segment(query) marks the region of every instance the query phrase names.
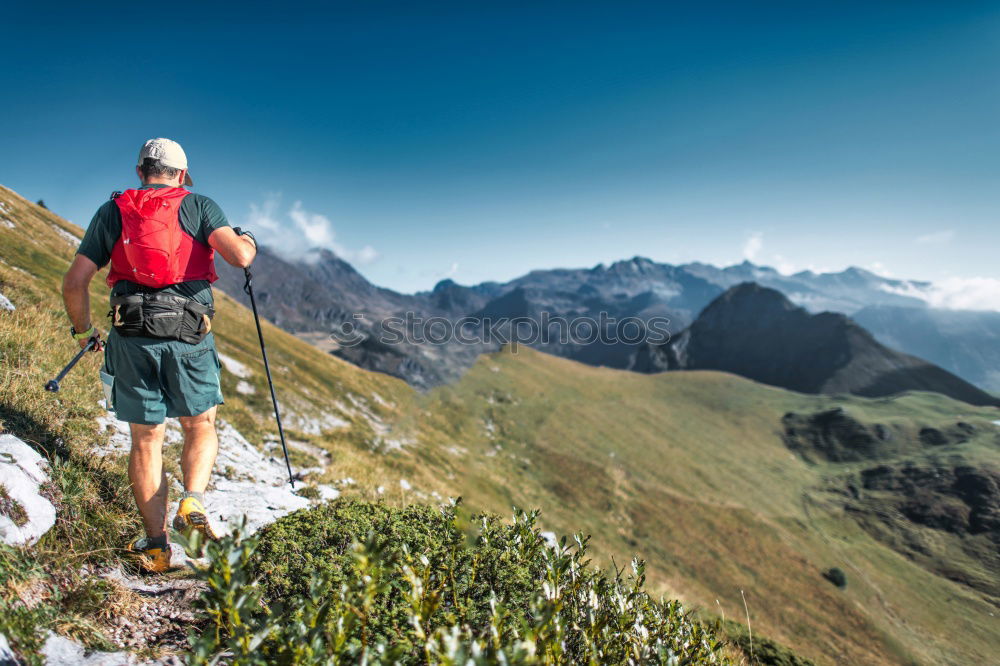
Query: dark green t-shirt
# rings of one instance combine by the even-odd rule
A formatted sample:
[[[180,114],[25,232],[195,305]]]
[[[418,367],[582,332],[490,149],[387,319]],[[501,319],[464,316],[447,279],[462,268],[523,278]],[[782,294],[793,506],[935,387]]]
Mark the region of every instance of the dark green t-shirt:
[[[110,262],[112,251],[122,231],[121,213],[114,200],[109,200],[99,208],[87,228],[77,253],[86,257],[102,268]],[[230,225],[221,209],[211,198],[192,192],[182,200],[179,210],[179,217],[182,228],[198,242],[208,246],[208,237],[216,230]],[[209,281],[197,280],[168,286],[161,291],[187,297],[209,306],[215,305]],[[141,290],[142,286],[127,280],[118,281],[112,290],[112,295],[127,295]],[[154,184],[145,186],[139,189],[162,188],[167,185]]]

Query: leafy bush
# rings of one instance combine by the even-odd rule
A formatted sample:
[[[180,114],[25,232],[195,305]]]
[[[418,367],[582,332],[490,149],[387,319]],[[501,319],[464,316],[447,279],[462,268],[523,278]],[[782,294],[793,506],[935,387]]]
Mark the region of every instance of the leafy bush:
[[[509,526],[493,516],[477,516],[466,521],[455,506],[442,511],[420,506],[393,508],[380,504],[341,500],[286,516],[252,539],[235,534],[205,548],[210,565],[198,573],[209,585],[201,603],[211,628],[192,638],[192,663],[210,663],[221,655],[235,664],[407,663],[450,664],[488,663],[551,664],[725,663],[721,643],[676,602],[655,601],[644,590],[644,563],[633,559],[628,576],[621,570],[608,575],[589,566],[586,537],[549,546],[535,527],[537,513],[516,512]]]
[[[847,578],[845,572],[841,569],[837,567],[833,567],[823,572],[823,576],[829,581],[839,588],[845,588],[847,585]]]

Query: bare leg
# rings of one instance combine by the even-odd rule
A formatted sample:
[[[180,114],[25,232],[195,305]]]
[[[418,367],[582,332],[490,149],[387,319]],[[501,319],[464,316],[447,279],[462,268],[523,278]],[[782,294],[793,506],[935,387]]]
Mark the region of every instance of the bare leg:
[[[162,451],[165,432],[165,424],[153,425],[130,424],[132,444],[129,460],[128,472],[135,500],[143,520],[144,527],[148,537],[155,538],[164,536],[166,522],[168,487],[162,463]]]
[[[179,418],[184,433],[184,444],[181,460],[181,465],[185,490],[192,492],[204,492],[211,476],[218,450],[218,440],[214,424],[217,407],[213,407],[199,415]]]

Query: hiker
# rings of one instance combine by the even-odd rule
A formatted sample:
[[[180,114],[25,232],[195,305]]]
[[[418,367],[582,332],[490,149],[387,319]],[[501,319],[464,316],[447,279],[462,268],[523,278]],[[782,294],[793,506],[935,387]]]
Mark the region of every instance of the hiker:
[[[218,404],[224,403],[220,388],[220,366],[211,329],[214,305],[211,283],[217,279],[214,267],[215,250],[231,265],[247,268],[257,253],[253,235],[231,226],[215,201],[183,188],[192,185],[186,155],[178,143],[162,138],[148,140],[140,150],[136,172],[142,186],[113,194],[93,217],[63,283],[64,304],[72,324],[71,334],[84,349],[93,338],[95,351],[105,351],[101,376],[109,409],[130,426],[131,440],[128,473],[146,535],[127,547],[145,571],[161,573],[170,567],[170,547],[166,529],[168,486],[162,462],[166,417],[178,417],[183,431],[182,469],[184,490],[173,525],[179,532],[201,531],[208,538],[216,538],[208,519],[203,497],[217,456],[218,441],[214,423]],[[98,270],[110,263],[107,282],[111,289],[111,328],[105,343],[91,321],[88,285]]]

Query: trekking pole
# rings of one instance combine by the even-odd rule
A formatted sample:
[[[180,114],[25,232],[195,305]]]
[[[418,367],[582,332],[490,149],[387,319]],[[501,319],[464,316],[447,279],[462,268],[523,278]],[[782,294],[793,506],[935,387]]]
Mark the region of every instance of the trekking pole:
[[[84,355],[93,348],[96,343],[96,338],[91,338],[86,346],[79,351],[74,357],[54,379],[48,381],[45,385],[45,390],[51,392],[58,392],[60,388],[60,383],[64,378]]]
[[[262,356],[273,405],[282,448],[288,472],[290,485],[294,488],[294,480],[288,455],[286,443],[270,370],[260,320],[252,286],[252,275],[249,268],[244,268],[246,280],[244,288],[245,293],[249,295],[262,354]]]

